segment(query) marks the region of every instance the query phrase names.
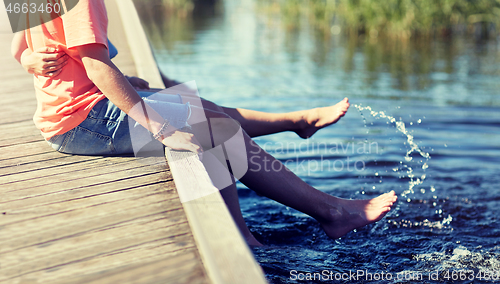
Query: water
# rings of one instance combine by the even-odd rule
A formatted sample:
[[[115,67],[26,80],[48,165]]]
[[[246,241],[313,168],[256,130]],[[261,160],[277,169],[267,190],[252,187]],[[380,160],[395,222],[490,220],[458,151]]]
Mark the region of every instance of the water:
[[[404,144],[409,146],[404,158],[406,162],[410,162],[413,160],[412,153],[418,153],[421,157],[425,158],[425,162],[420,166],[424,172],[428,167],[427,161],[430,159],[429,153],[423,151],[417,144],[414,140],[414,136],[407,130],[405,123],[401,120],[397,121],[394,117],[386,114],[382,111],[375,111],[369,106],[364,107],[360,105],[354,104],[353,106],[361,112],[364,110],[368,110],[373,117],[378,118],[383,118],[396,126],[397,130],[407,137],[407,140]],[[412,167],[405,164],[406,172],[407,176],[410,180],[408,189],[404,191],[400,196],[405,197],[409,194],[414,194],[414,187],[423,183],[427,175],[423,174],[419,177],[421,178],[416,177]],[[393,171],[396,172],[400,170],[400,168],[393,168]],[[435,191],[435,187],[431,187],[431,192]],[[363,119],[366,127],[366,120],[363,115]],[[408,197],[407,201],[409,202],[412,200]],[[378,171],[374,176],[379,176]],[[421,119],[419,119],[417,123],[421,123]],[[399,162],[402,164],[403,160]],[[412,125],[414,123],[409,123]]]
[[[333,281],[339,283],[447,283],[460,272],[467,278],[457,283],[493,282],[478,278],[491,271],[500,272],[500,228],[498,221],[500,171],[500,45],[494,40],[478,43],[465,38],[443,39],[402,43],[383,39],[357,40],[315,32],[302,21],[297,27],[288,27],[279,18],[263,15],[252,1],[225,1],[223,11],[206,9],[193,20],[188,17],[166,17],[157,10],[146,13],[147,29],[162,71],[180,81],[196,80],[201,95],[220,104],[274,112],[282,112],[333,104],[348,96],[352,104],[351,108],[338,124],[320,131],[311,139],[304,141],[291,132],[258,138],[257,142],[284,163],[309,184],[327,193],[346,198],[370,198],[394,189],[401,199],[393,210],[380,222],[355,231],[335,241],[328,239],[314,220],[299,212],[262,197],[239,185],[242,212],[250,228],[267,247],[252,250],[271,283],[304,283],[294,280],[294,275],[326,271],[329,275],[340,276],[361,271],[372,274],[372,280],[363,278]],[[393,276],[392,280],[373,278],[373,274],[382,272]],[[441,281],[434,280],[436,274]]]

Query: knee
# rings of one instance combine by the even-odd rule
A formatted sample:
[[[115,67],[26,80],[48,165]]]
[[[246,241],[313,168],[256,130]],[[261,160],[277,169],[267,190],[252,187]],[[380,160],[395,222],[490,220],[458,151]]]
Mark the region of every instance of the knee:
[[[205,114],[208,119],[232,119],[230,116],[223,112],[216,111],[209,109],[205,108]]]
[[[207,118],[211,126],[212,130],[213,131],[217,131],[226,133],[227,132],[233,132],[237,131],[240,127],[240,124],[235,120],[225,113],[217,112],[208,112],[207,114]]]
[[[239,123],[228,115],[224,113],[213,112],[206,116],[209,123],[212,136],[214,140],[219,142],[225,141],[236,135],[240,130],[241,132],[241,127]]]
[[[208,100],[204,99],[202,99],[202,102],[203,108],[214,111],[219,112],[224,112],[223,108],[220,106]]]

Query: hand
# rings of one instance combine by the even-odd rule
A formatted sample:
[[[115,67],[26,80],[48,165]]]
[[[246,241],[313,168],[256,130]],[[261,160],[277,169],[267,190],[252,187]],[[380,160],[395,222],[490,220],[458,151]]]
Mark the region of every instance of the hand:
[[[149,90],[149,83],[146,81],[140,78],[132,76],[133,77],[130,77],[126,76],[126,77],[132,86],[137,90]]]
[[[25,50],[21,56],[21,63],[24,68],[31,74],[42,76],[52,77],[56,76],[61,72],[63,67],[68,63],[68,55],[62,51],[57,50],[56,48],[50,47],[42,47],[29,54],[29,50]]]
[[[173,133],[163,139],[162,142],[164,145],[169,147],[175,150],[186,150],[191,151],[198,154],[202,154],[202,148],[200,144],[195,137],[194,134],[177,130],[176,129]]]

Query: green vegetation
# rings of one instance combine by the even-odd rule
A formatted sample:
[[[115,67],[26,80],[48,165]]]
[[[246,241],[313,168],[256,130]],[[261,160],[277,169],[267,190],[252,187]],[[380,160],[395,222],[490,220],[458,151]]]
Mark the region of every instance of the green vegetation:
[[[184,11],[185,13],[189,13],[193,10],[194,6],[193,0],[161,0],[161,1],[166,9],[178,11]]]
[[[292,28],[305,18],[317,28],[336,33],[341,29],[345,32],[353,34],[366,33],[375,37],[380,33],[390,36],[395,36],[405,38],[415,35],[430,35],[438,33],[446,35],[457,33],[473,32],[480,33],[484,36],[495,28],[500,30],[500,0],[354,0],[258,0],[260,10],[270,15],[277,14],[284,18],[284,22]]]
[[[150,8],[159,10],[163,13],[170,15],[171,14],[175,14],[181,17],[184,17],[190,14],[193,10],[195,6],[196,2],[202,1],[200,0],[133,0],[134,4],[141,9],[145,9],[148,5]]]

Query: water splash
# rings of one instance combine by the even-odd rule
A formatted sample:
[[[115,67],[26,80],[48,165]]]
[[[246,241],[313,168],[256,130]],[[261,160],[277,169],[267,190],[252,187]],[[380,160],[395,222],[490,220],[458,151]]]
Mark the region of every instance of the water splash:
[[[488,282],[492,283],[494,280],[498,281],[500,277],[500,256],[497,252],[485,250],[484,251],[480,245],[474,249],[470,250],[466,247],[462,245],[457,245],[453,243],[445,243],[442,250],[439,252],[416,254],[412,258],[419,262],[417,266],[420,270],[437,271],[464,270],[473,267],[478,271],[473,275],[478,275],[486,273],[485,278],[490,278]]]
[[[408,138],[406,142],[409,147],[404,158],[406,162],[410,162],[413,160],[412,153],[418,153],[422,157],[426,159],[421,168],[424,172],[428,167],[427,161],[431,158],[430,154],[422,150],[417,144],[414,140],[414,136],[408,131],[404,122],[400,120],[396,120],[393,116],[388,115],[383,111],[375,111],[369,106],[363,106],[359,104],[352,104],[361,114],[366,128],[366,120],[363,115],[363,111],[368,110],[373,117],[378,117],[386,119],[389,122],[395,125],[397,130],[403,134]],[[404,197],[410,194],[414,193],[414,187],[423,183],[426,177],[425,173],[420,176],[421,177],[416,177],[412,167],[405,165],[407,169],[406,174],[410,179],[409,184],[409,188],[401,194]],[[419,119],[417,123],[421,123],[421,119]],[[397,167],[394,171],[398,171]],[[408,202],[412,200],[408,198]]]

